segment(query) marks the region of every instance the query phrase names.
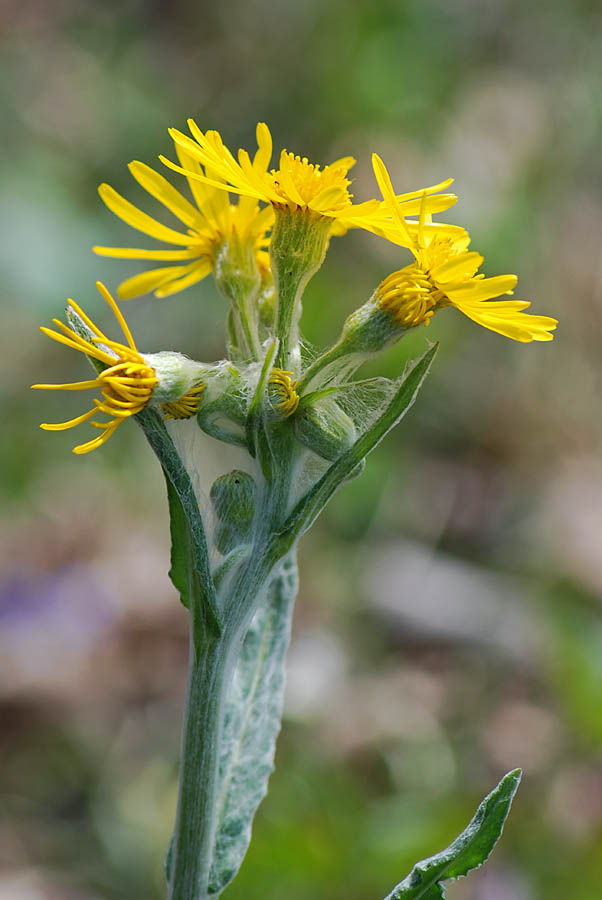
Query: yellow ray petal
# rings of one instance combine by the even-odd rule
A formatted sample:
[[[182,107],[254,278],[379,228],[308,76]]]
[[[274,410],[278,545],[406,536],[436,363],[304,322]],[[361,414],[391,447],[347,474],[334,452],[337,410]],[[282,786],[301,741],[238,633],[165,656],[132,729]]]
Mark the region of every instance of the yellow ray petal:
[[[53,424],[43,423],[39,426],[44,430],[49,431],[62,431],[78,425],[87,420],[96,414],[97,409],[95,407],[86,413],[66,422]]]
[[[107,184],[101,184],[98,189],[99,195],[103,201],[112,212],[132,227],[160,240],[171,243],[188,245],[190,241],[189,237],[163,225],[138,209]]]
[[[174,279],[164,286],[157,289],[155,293],[158,298],[163,298],[186,288],[200,281],[208,275],[212,270],[212,263],[208,260],[202,260],[186,275],[178,279]]]
[[[89,349],[86,349],[74,341],[59,333],[45,327],[41,325],[40,330],[49,337],[56,341],[86,354],[92,356],[100,361],[110,363],[114,362],[114,357],[91,345]]]
[[[119,298],[125,301],[152,291],[181,274],[182,270],[187,267],[179,266],[168,266],[140,273],[126,280],[119,285],[118,292]]]
[[[334,212],[334,207],[341,206],[348,196],[346,189],[339,186],[332,186],[324,189],[313,199],[309,202],[309,208],[326,215],[337,215],[340,209]]]
[[[98,387],[98,379],[86,381],[62,384],[37,384],[31,385],[31,389],[81,390],[91,389]]]
[[[122,330],[131,349],[137,353],[137,349],[131,332],[121,312],[112,296],[106,287],[100,281],[96,281],[96,286],[101,295],[105,300],[113,312]]]
[[[385,201],[387,201],[390,207],[391,214],[396,218],[401,231],[409,236],[404,219],[399,209],[396,196],[394,192],[389,174],[384,163],[378,154],[373,153],[372,158],[373,168],[378,185]]]
[[[160,261],[175,261],[195,258],[199,255],[198,250],[192,247],[184,250],[149,250],[133,248],[119,248],[95,246],[91,249],[98,255],[115,258],[132,259],[146,259]]]
[[[225,183],[220,182],[197,173],[193,173],[180,166],[172,162],[164,156],[160,154],[159,158],[161,162],[169,168],[186,176],[193,179],[229,192],[239,194],[243,196],[255,197],[257,199],[268,199],[264,196],[259,196],[257,192],[252,190],[247,185],[235,185],[229,182]]]
[[[449,178],[437,184],[416,191],[404,193],[396,195],[396,200],[401,203],[413,199],[419,198],[423,193],[430,194],[441,191],[448,187],[454,182],[454,178]]]
[[[444,282],[448,282],[464,278],[472,278],[484,261],[484,257],[473,251],[458,254],[449,260],[434,268],[431,273],[433,278],[438,281]]]
[[[258,123],[256,129],[256,136],[258,147],[253,160],[253,167],[257,172],[262,173],[266,172],[269,166],[271,159],[273,147],[271,133],[266,123]]]
[[[473,307],[458,307],[463,314],[482,326],[511,339],[521,342],[544,341],[549,341],[553,339],[553,335],[548,333],[556,328],[557,320],[550,317],[540,316],[533,316],[526,313],[516,313],[506,316],[501,315],[497,316],[492,312],[486,311],[489,304],[483,304],[481,309],[477,310]],[[491,306],[496,306],[492,302]]]
[[[79,455],[87,453],[106,442],[114,432],[120,423],[120,419],[107,424],[103,434],[96,438],[84,444],[76,446],[73,450],[74,453]]]
[[[161,175],[149,166],[139,161],[132,161],[128,167],[132,175],[145,190],[160,202],[185,224],[190,228],[202,227],[204,223],[202,217],[197,209]]]
[[[474,301],[479,300],[483,301],[511,292],[517,284],[517,276],[509,274],[509,275],[496,276],[472,281],[465,284],[449,285],[445,289],[453,303],[460,303],[464,300]]]

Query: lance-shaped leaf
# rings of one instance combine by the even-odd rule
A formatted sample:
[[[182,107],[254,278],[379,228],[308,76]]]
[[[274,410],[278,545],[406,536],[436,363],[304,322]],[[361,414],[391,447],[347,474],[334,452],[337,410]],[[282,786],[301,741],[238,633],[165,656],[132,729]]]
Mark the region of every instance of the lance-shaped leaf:
[[[289,640],[292,607],[297,587],[297,570],[294,561],[287,561],[271,583],[247,633],[227,701],[221,751],[215,839],[208,893],[216,895],[222,891],[238,871],[250,841],[252,820],[256,810],[267,789],[268,778],[273,768],[276,739],[280,729],[285,675],[285,655]]]
[[[293,543],[312,523],[331,497],[342,483],[352,476],[364,459],[403,417],[413,404],[428,373],[439,346],[436,342],[423,355],[411,364],[408,370],[398,379],[394,393],[377,419],[358,438],[351,447],[336,460],[314,486],[305,495],[294,508],[276,541],[280,544]]]
[[[190,477],[159,414],[154,409],[146,408],[136,415],[136,419],[162,466],[167,482],[172,543],[170,576],[175,586],[180,592],[183,604],[190,608],[197,637],[201,639],[208,628],[214,632],[220,633],[221,625],[214,585],[210,570],[209,557],[203,521]]]
[[[441,900],[446,896],[443,882],[450,879],[456,879],[467,874],[472,870],[482,865],[488,858],[501,834],[521,777],[521,772],[518,768],[507,774],[496,787],[481,803],[474,817],[467,827],[446,849],[431,857],[416,863],[409,875],[395,887],[385,900]]]

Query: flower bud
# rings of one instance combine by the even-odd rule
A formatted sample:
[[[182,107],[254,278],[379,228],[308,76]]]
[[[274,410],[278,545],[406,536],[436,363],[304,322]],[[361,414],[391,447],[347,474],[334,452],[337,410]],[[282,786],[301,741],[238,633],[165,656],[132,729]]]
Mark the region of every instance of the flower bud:
[[[356,428],[350,417],[346,414],[332,397],[324,397],[300,409],[294,419],[294,428],[295,434],[299,441],[325,459],[332,461],[336,459],[352,445],[356,437]]]
[[[299,404],[299,396],[296,391],[296,382],[293,378],[294,372],[274,368],[271,372],[268,381],[267,393],[271,417],[276,420],[282,420],[289,417],[296,411]]]
[[[207,387],[197,419],[200,428],[212,437],[240,446],[246,446],[245,433],[245,425],[248,407],[248,399],[243,379],[237,368],[227,361],[223,361],[211,367],[205,381]]]
[[[369,301],[349,316],[344,325],[341,342],[347,353],[372,354],[379,352],[397,341],[410,329],[422,324],[428,325],[438,305],[442,304],[442,294],[418,265],[413,264],[393,273],[383,280]]]
[[[386,309],[381,308],[375,300],[371,299],[347,318],[344,324],[340,344],[347,354],[371,355],[379,352],[398,340],[403,335],[403,330]]]
[[[211,370],[211,366],[194,361],[180,353],[169,351],[163,351],[153,354],[143,354],[144,360],[154,371],[159,383],[156,388],[153,396],[153,400],[160,403],[170,403],[176,401],[188,393],[192,388],[204,383],[207,373]]]
[[[215,518],[215,543],[218,550],[224,555],[228,553],[235,547],[248,540],[255,512],[255,506],[256,488],[254,479],[247,473],[241,470],[235,470],[216,479],[210,490],[210,497]]]

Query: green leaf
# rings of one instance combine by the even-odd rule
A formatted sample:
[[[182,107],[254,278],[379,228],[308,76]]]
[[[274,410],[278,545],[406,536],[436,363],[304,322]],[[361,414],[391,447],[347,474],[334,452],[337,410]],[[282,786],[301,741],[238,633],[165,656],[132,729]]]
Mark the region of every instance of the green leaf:
[[[439,853],[417,863],[407,877],[395,887],[385,900],[440,900],[446,896],[443,881],[467,875],[472,870],[482,865],[488,858],[501,834],[521,778],[521,769],[516,769],[507,774],[490,794],[482,801],[469,825],[448,847]]]
[[[210,567],[209,556],[203,521],[192,483],[184,465],[159,414],[148,406],[135,417],[161,464],[166,478],[170,513],[170,527],[172,539],[172,549],[170,577],[181,595],[182,601],[190,610],[198,648],[208,630],[215,635],[221,632],[221,620]]]
[[[285,675],[285,656],[289,640],[292,608],[297,586],[297,565],[292,560],[286,562],[269,586],[265,599],[255,615],[244,642],[241,654],[227,700],[220,762],[215,841],[209,885],[209,894],[219,894],[234,877],[240,866],[250,841],[252,820],[256,810],[267,789],[268,778],[273,768],[276,739],[280,728]]]
[[[428,373],[439,345],[437,343],[430,346],[424,354],[415,361],[397,382],[397,388],[379,417],[361,434],[348,451],[342,454],[313,487],[299,502],[292,512],[278,537],[278,541],[292,542],[309,527],[341,484],[352,476],[369,452],[373,450],[393,427],[400,421],[413,404]]]
[[[171,566],[168,574],[173,584],[180,594],[181,603],[186,607],[190,609],[190,587],[189,580],[190,550],[189,527],[185,512],[177,492],[167,474],[164,471],[166,482],[168,499],[170,522],[171,552]]]

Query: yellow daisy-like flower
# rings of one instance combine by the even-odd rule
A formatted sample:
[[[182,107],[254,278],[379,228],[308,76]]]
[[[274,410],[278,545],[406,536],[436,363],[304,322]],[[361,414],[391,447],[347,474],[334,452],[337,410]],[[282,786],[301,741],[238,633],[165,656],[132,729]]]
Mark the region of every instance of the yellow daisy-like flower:
[[[103,413],[110,418],[107,422],[91,421],[91,425],[101,431],[99,436],[74,448],[73,453],[84,454],[104,444],[124,420],[140,412],[150,401],[159,382],[153,369],[138,352],[131,333],[117,305],[104,285],[97,281],[97,288],[112,310],[126,338],[126,344],[110,340],[72,299],[67,302],[94,335],[90,340],[83,339],[74,329],[67,326],[57,319],[52,320],[61,332],[41,326],[41,331],[54,340],[79,351],[107,366],[93,380],[64,384],[36,384],[31,387],[38,389],[52,389],[73,391],[95,389],[100,391],[101,398],[94,399],[92,408],[84,414],[65,422],[54,424],[43,423],[40,428],[50,431],[63,431],[89,420],[98,413]]]
[[[375,166],[383,195],[388,202],[393,215],[389,232],[399,237],[396,244],[412,238],[411,248],[415,258],[414,263],[388,276],[377,289],[376,301],[380,308],[388,310],[399,324],[406,328],[428,323],[438,307],[453,306],[482,326],[514,340],[524,342],[552,340],[557,320],[547,316],[524,314],[531,302],[519,300],[492,300],[502,295],[512,293],[517,281],[517,275],[511,274],[487,278],[477,272],[485,258],[476,252],[467,250],[471,239],[465,231],[458,236],[427,233],[428,215],[424,197],[418,223],[408,223],[398,211],[394,191],[384,165],[377,156]]]
[[[216,131],[202,132],[193,120],[187,121],[194,140],[173,128],[169,132],[178,149],[205,166],[205,174],[195,171],[183,163],[180,167],[161,155],[160,160],[168,167],[193,179],[219,189],[266,202],[275,208],[287,207],[292,210],[311,212],[332,220],[335,233],[342,234],[347,228],[359,227],[379,234],[388,223],[388,205],[374,199],[354,205],[349,188],[351,183],[347,176],[355,161],[352,157],[344,157],[323,168],[285,150],[281,152],[278,169],[260,169],[252,163],[247,152],[240,149],[236,159]],[[450,184],[450,180],[422,191],[399,195],[396,199],[406,216],[418,214],[423,194],[427,193],[427,212],[434,213],[448,208],[457,200],[453,193],[429,197]],[[268,125],[260,122],[257,126],[257,141],[269,161],[272,151],[272,140]]]
[[[190,187],[196,206],[191,203],[161,175],[142,162],[134,161],[128,167],[138,183],[152,196],[159,201],[187,227],[187,232],[175,231],[138,209],[107,184],[99,186],[99,194],[108,208],[129,225],[162,242],[178,246],[182,249],[149,249],[94,247],[96,254],[119,258],[162,261],[175,264],[151,269],[126,280],[118,288],[119,298],[126,300],[154,290],[156,297],[164,297],[184,289],[200,281],[213,270],[219,248],[235,234],[240,242],[253,246],[258,267],[265,270],[269,265],[269,231],[273,222],[273,211],[268,207],[260,210],[254,198],[243,197],[237,205],[232,205],[226,192],[211,185],[211,181],[218,184],[219,174],[206,170],[212,177],[207,184],[203,170],[196,159],[180,147],[176,146],[179,159],[187,174]],[[258,178],[265,174],[270,159],[261,145],[250,167]]]

